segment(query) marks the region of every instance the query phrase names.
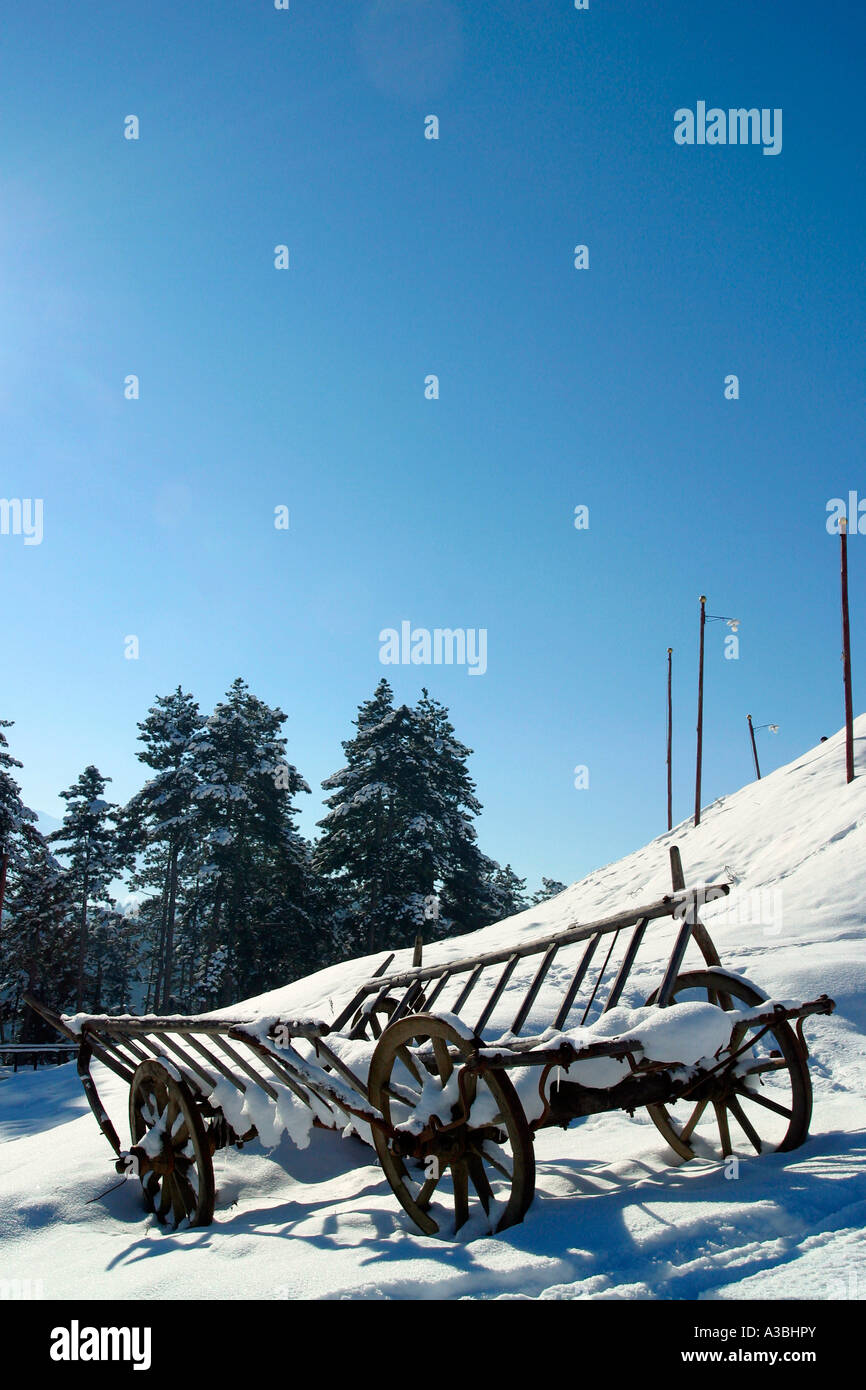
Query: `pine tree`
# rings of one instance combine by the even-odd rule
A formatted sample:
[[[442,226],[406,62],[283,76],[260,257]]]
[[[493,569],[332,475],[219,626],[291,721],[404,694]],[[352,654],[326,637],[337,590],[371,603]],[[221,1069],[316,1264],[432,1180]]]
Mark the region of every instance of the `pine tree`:
[[[0,720],[0,1039],[4,1038],[4,1022],[18,1016],[21,988],[29,982],[28,963],[33,952],[27,947],[27,931],[15,919],[28,895],[34,895],[37,903],[39,896],[29,875],[32,868],[37,872],[46,854],[45,842],[37,828],[35,813],[22,803],[19,786],[11,771],[23,765],[8,752],[8,742],[3,730],[12,726],[12,721]]]
[[[68,862],[69,879],[76,898],[78,917],[78,936],[75,1005],[76,1012],[83,1011],[87,982],[87,960],[89,916],[92,905],[105,904],[108,886],[120,867],[112,805],[102,798],[109,778],[103,777],[95,766],[89,765],[71,788],[59,794],[68,803],[62,826],[47,837],[49,843],[56,844]]]
[[[509,863],[502,867],[497,867],[492,877],[492,888],[497,900],[498,906],[497,920],[522,912],[530,905],[526,897],[526,878],[519,878]]]
[[[410,944],[421,927],[430,935],[429,917],[425,923],[425,906],[432,897],[440,897],[439,934],[468,929],[490,919],[494,901],[487,881],[495,866],[478,851],[471,819],[480,809],[465,763],[470,751],[457,741],[446,710],[424,691],[418,708],[394,707],[391,687],[383,679],[370,700],[361,705],[355,723],[358,733],[343,744],[347,765],[324,782],[329,810],[320,824],[323,833],[314,851],[314,866],[340,886],[354,910],[355,930],[342,930],[343,947],[375,951],[386,946]]]
[[[11,768],[20,768],[23,764],[8,753],[8,741],[2,730],[13,726],[14,721],[0,720],[0,864],[5,855],[7,862],[7,869],[16,865],[29,848],[37,844],[40,837],[35,825],[37,818],[35,813],[24,805],[21,799],[19,786],[11,772]]]
[[[346,909],[341,932],[344,951],[350,955],[357,949],[375,950],[384,924],[379,917],[390,891],[390,831],[396,786],[387,780],[389,772],[389,751],[384,735],[394,718],[393,693],[387,680],[380,681],[372,698],[361,705],[354,722],[358,735],[342,743],[347,765],[326,779],[322,787],[334,794],[325,800],[329,809],[319,826],[324,832],[314,848],[313,863],[317,874],[327,876],[341,894]]]
[[[121,820],[123,843],[138,852],[156,844],[164,845],[165,856],[149,856],[135,878],[136,886],[158,887],[161,897],[160,935],[156,944],[156,978],[154,988],[154,1009],[167,1011],[174,986],[175,937],[179,890],[179,864],[183,851],[189,848],[195,825],[195,802],[198,780],[193,754],[193,737],[205,722],[193,697],[178,686],[171,695],[157,697],[144,722],[139,724],[139,741],[145,745],[137,757],[156,773],[125,807]],[[158,864],[157,876],[148,873]]]
[[[8,1017],[16,1018],[21,1010],[21,992],[26,989],[59,1013],[68,1008],[74,997],[77,926],[75,903],[68,878],[41,837],[31,843],[28,857],[20,859],[7,901],[0,967],[0,991]],[[29,1042],[54,1038],[54,1030],[34,1011],[24,1008],[19,1040]]]
[[[88,964],[92,982],[93,1012],[119,1013],[128,1010],[141,954],[140,939],[136,915],[120,912],[110,905],[99,904],[91,910],[89,937]]]
[[[354,721],[358,734],[343,743],[347,766],[324,780],[323,787],[333,793],[325,802],[329,809],[319,826],[324,831],[314,850],[314,865],[319,873],[331,876],[351,904],[354,928],[347,921],[344,942],[350,951],[363,949],[372,952],[395,940],[402,945],[418,918],[411,900],[424,889],[417,868],[408,861],[407,740],[412,739],[411,714],[405,706],[395,710],[390,684],[382,679],[372,698],[361,705]]]
[[[567,885],[557,880],[542,876],[542,887],[536,891],[531,901],[531,905],[537,905],[551,899],[561,893],[566,891]]]
[[[448,935],[471,931],[497,919],[498,900],[490,885],[490,878],[498,866],[479,850],[473,819],[482,809],[466,765],[472,751],[457,739],[446,708],[433,699],[424,688],[416,712],[426,739],[427,749],[426,783],[428,832],[436,846],[435,867],[439,901],[439,934]]]
[[[213,960],[218,953],[225,962],[220,974],[219,997],[224,1003],[242,993],[272,985],[308,947],[316,925],[307,909],[309,850],[293,824],[297,813],[291,801],[298,792],[310,792],[307,783],[286,757],[286,741],[280,732],[287,716],[278,708],[271,708],[252,694],[239,677],[190,743],[197,780],[195,830],[200,850],[199,881],[209,892],[202,970],[213,980]]]

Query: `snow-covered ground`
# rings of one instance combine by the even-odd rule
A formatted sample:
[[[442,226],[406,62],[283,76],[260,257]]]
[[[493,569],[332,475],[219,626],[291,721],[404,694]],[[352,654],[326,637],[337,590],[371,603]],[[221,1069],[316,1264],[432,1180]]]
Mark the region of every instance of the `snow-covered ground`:
[[[702,912],[726,967],[741,972],[776,998],[812,998],[825,991],[837,1000],[836,1014],[807,1022],[815,1100],[810,1140],[794,1153],[742,1158],[737,1178],[727,1178],[721,1162],[677,1160],[645,1114],[592,1116],[567,1131],[545,1130],[536,1139],[537,1197],[524,1223],[495,1238],[470,1225],[456,1238],[422,1236],[398,1206],[370,1148],[337,1132],[314,1130],[308,1148],[297,1151],[286,1137],[269,1153],[259,1144],[216,1154],[217,1208],[212,1227],[166,1233],[144,1211],[133,1181],[101,1196],[116,1181],[110,1152],[90,1115],[73,1065],[4,1078],[0,1087],[0,1287],[41,1291],[46,1298],[532,1298],[866,1298],[866,1101],[866,715],[856,724],[857,780],[846,787],[842,733],[782,769],[710,806],[697,829],[686,823],[624,859],[595,872],[546,905],[425,953],[425,963],[494,949],[659,897],[670,889],[667,846],[680,844],[687,881],[731,882],[731,896]],[[357,983],[371,974],[380,957],[335,966],[231,1011],[335,1016]],[[650,933],[629,1003],[657,983],[663,956]],[[124,1086],[103,1071],[99,1086],[122,1135],[126,1135]],[[557,979],[554,972],[529,1021],[544,1026]],[[408,951],[394,965],[410,964]]]

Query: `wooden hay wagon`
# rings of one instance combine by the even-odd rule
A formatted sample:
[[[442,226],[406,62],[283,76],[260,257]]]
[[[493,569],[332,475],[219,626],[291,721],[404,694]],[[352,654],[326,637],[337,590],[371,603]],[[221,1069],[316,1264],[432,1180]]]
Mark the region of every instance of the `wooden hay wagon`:
[[[213,1153],[256,1137],[274,1145],[283,1132],[305,1145],[312,1124],[353,1131],[373,1146],[397,1200],[424,1234],[458,1231],[477,1211],[485,1228],[500,1231],[524,1219],[536,1185],[533,1134],[595,1113],[645,1108],[672,1149],[683,1158],[795,1149],[807,1136],[813,1106],[803,1020],[835,1008],[827,995],[805,1003],[774,1001],[742,977],[725,970],[699,914],[701,905],[727,894],[727,884],[685,888],[676,847],[671,850],[673,892],[655,902],[475,956],[388,973],[393,955],[349,998],[332,1022],[309,1018],[203,1015],[188,1017],[56,1016],[31,996],[27,1002],[78,1045],[78,1070],[96,1120],[115,1153],[117,1170],[140,1178],[146,1206],[167,1226],[209,1224],[215,1209]],[[91,1069],[94,1058],[129,1084],[130,1145],[125,1149],[98,1093]],[[672,943],[660,978],[637,965],[642,943],[666,926]],[[701,965],[684,967],[690,945],[701,952]]]

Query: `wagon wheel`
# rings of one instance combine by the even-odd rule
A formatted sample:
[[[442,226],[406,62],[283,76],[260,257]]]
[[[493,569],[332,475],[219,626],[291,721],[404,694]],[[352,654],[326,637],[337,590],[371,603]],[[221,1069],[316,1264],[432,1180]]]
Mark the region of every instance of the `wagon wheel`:
[[[428,1210],[435,1194],[454,1204],[454,1233],[470,1218],[470,1205],[481,1207],[497,1233],[523,1220],[534,1195],[535,1167],[532,1136],[516,1092],[505,1071],[493,1070],[478,1074],[464,1071],[461,1064],[475,1054],[475,1045],[444,1020],[420,1013],[399,1020],[385,1030],[372,1057],[368,1081],[371,1104],[380,1111],[390,1131],[373,1124],[373,1137],[380,1162],[397,1199],[424,1233],[434,1235],[440,1227]]]
[[[372,1008],[366,1010],[363,1006],[355,1013],[350,1026],[350,1037],[355,1038],[371,1037],[377,1041],[389,1024],[390,1019],[401,1000],[390,996],[378,1000]],[[420,1013],[425,1005],[424,991],[419,991],[407,1010],[414,1014]]]
[[[732,1032],[732,1051],[743,1049],[733,1070],[726,1067],[719,1078],[698,1088],[698,1093],[667,1104],[654,1104],[646,1107],[652,1119],[673,1150],[687,1160],[706,1150],[707,1142],[714,1156],[728,1157],[739,1150],[749,1155],[796,1149],[807,1137],[812,1107],[812,1092],[807,1062],[794,1031],[784,1019],[765,1031],[761,1024],[739,1023]],[[699,998],[726,1010],[755,1007],[765,1002],[765,996],[752,985],[720,971],[709,969],[682,974],[675,982],[670,1003]],[[654,1005],[657,991],[647,1002]]]
[[[387,997],[378,1001],[372,1009],[366,1010],[362,1007],[358,1009],[351,1021],[350,1034],[353,1038],[361,1038],[369,1036],[377,1040],[388,1025],[391,1015],[399,1003],[395,998]]]
[[[213,1217],[215,1198],[214,1180],[209,1141],[199,1111],[186,1083],[174,1077],[158,1060],[146,1060],[136,1068],[130,1087],[129,1111],[132,1142],[146,1206],[160,1222],[175,1229],[186,1219],[190,1225],[209,1225]]]

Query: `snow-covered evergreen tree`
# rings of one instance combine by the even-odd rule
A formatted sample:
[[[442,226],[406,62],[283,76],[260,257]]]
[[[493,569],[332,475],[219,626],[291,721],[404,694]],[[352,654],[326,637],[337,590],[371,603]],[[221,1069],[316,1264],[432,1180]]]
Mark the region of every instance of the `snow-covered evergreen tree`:
[[[40,836],[29,844],[27,856],[19,859],[7,894],[0,951],[0,998],[6,1019],[13,1021],[20,1016],[19,1041],[28,1042],[56,1038],[54,1030],[31,1010],[22,1007],[21,994],[26,989],[58,1012],[68,1009],[74,998],[78,930],[76,908],[69,878],[51,854],[45,841]]]
[[[21,1021],[28,1041],[40,1034],[36,1016],[27,1010],[22,1023],[20,1001],[21,989],[30,988],[64,1004],[69,1002],[65,990],[69,943],[62,930],[62,875],[37,828],[35,813],[24,805],[12,771],[23,765],[11,755],[4,729],[12,727],[12,721],[0,720],[0,883],[3,887],[0,915],[0,1039],[8,1022],[16,1030]]]
[[[40,837],[35,825],[37,818],[35,813],[22,803],[19,784],[15,780],[11,770],[23,765],[8,752],[8,741],[2,730],[13,726],[14,721],[0,720],[0,864],[5,854],[7,858],[7,870],[13,870],[23,854],[31,847],[38,843]]]
[[[90,913],[88,953],[88,972],[92,982],[92,1012],[123,1013],[129,1009],[141,955],[141,944],[136,915],[122,912],[107,904],[98,904]]]
[[[191,741],[191,755],[196,776],[194,831],[200,859],[198,880],[210,893],[202,928],[203,948],[201,968],[212,982],[215,957],[223,958],[218,1003],[273,985],[296,971],[295,962],[317,955],[316,925],[309,912],[309,849],[295,827],[294,796],[310,789],[295,767],[287,762],[286,741],[280,732],[287,716],[254,696],[240,677]]]
[[[155,953],[155,978],[153,986],[153,1008],[167,1012],[174,987],[175,940],[180,884],[179,867],[182,854],[190,848],[196,826],[196,797],[198,778],[193,751],[193,737],[205,722],[193,697],[178,686],[169,696],[158,696],[143,722],[139,724],[139,740],[144,746],[137,756],[155,773],[125,807],[121,822],[124,843],[136,852],[160,844],[166,852],[162,855],[148,854],[133,880],[136,887],[156,889],[160,897],[159,934],[152,946]]]
[[[382,679],[372,698],[360,706],[355,722],[358,734],[343,743],[346,765],[322,784],[332,794],[327,800],[328,812],[320,824],[323,833],[314,851],[314,866],[343,888],[355,918],[354,931],[345,923],[343,947],[374,951],[386,946],[410,944],[419,930],[431,933],[429,916],[425,921],[425,905],[432,896],[441,897],[437,935],[482,924],[492,907],[487,878],[495,866],[478,851],[471,819],[480,809],[465,763],[470,751],[457,741],[446,711],[424,691],[417,709],[394,708],[392,688]]]
[[[557,880],[542,876],[542,886],[534,893],[531,901],[531,905],[536,905],[549,900],[561,893],[566,891],[567,885]]]
[[[474,930],[497,919],[498,900],[490,885],[490,879],[497,865],[479,850],[473,818],[483,810],[466,764],[472,751],[457,739],[446,708],[424,689],[416,710],[426,745],[426,767],[424,779],[425,813],[428,834],[436,846],[435,865],[437,891],[439,896],[439,932],[445,936]]]
[[[325,790],[334,793],[325,800],[329,809],[319,825],[323,832],[314,849],[314,865],[319,873],[330,876],[343,890],[351,913],[344,922],[343,945],[349,955],[356,950],[373,951],[397,937],[402,943],[409,929],[406,900],[405,832],[407,823],[401,792],[404,780],[404,739],[408,710],[394,710],[391,686],[383,678],[371,699],[361,704],[354,722],[358,734],[342,743],[347,765],[322,783]]]
[[[530,904],[526,896],[526,878],[520,878],[509,863],[504,866],[497,867],[491,879],[491,886],[498,905],[497,920],[524,911]]]
[[[90,914],[93,907],[110,905],[107,896],[108,886],[121,866],[112,804],[104,800],[103,795],[108,781],[94,765],[88,765],[72,787],[59,794],[68,803],[62,826],[47,837],[67,860],[69,880],[77,904],[78,934],[75,999],[75,1011],[84,1009],[86,995],[94,982],[87,972],[88,933]]]

